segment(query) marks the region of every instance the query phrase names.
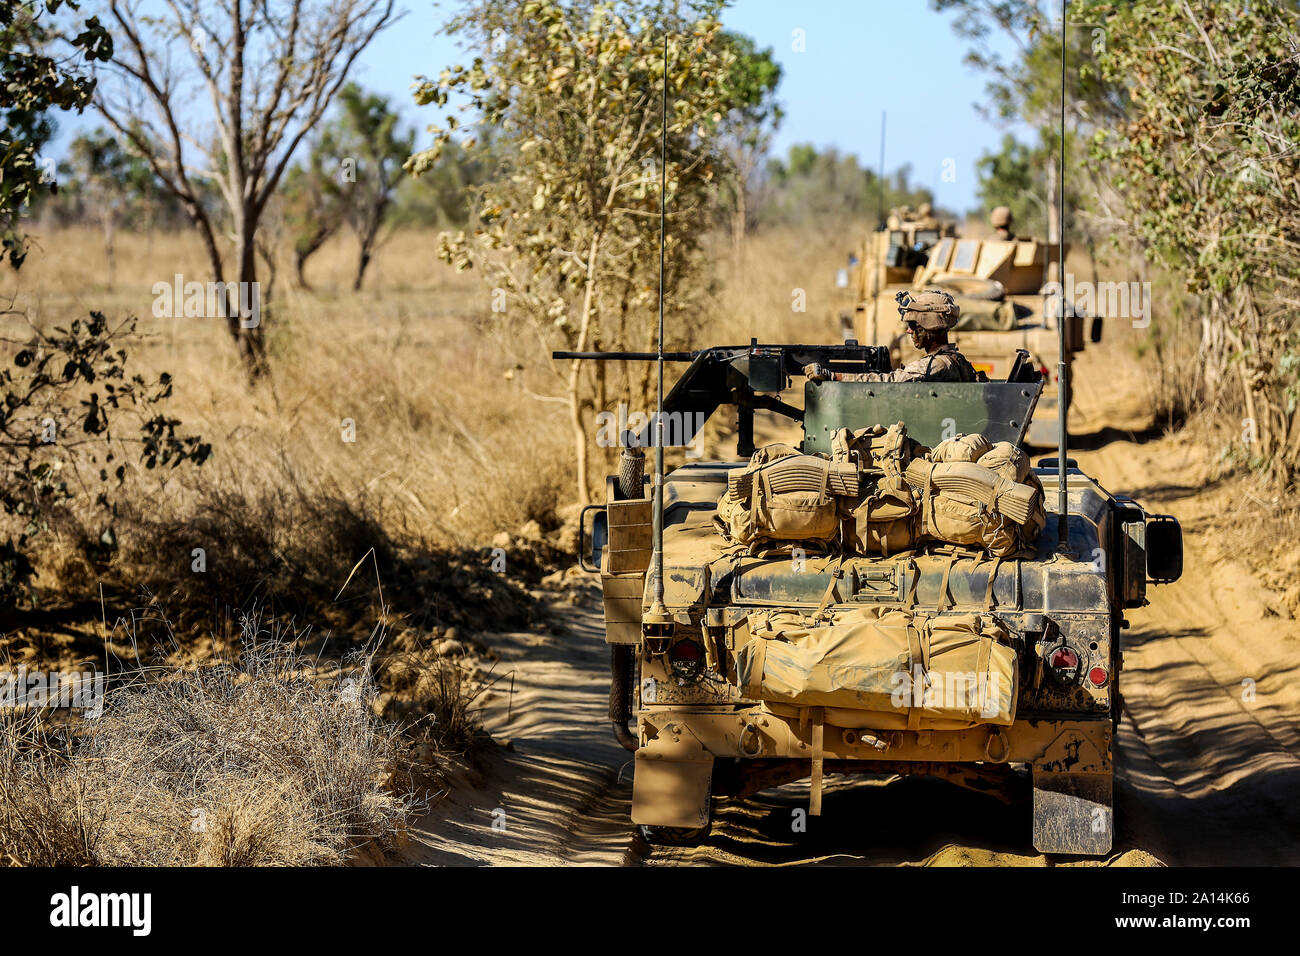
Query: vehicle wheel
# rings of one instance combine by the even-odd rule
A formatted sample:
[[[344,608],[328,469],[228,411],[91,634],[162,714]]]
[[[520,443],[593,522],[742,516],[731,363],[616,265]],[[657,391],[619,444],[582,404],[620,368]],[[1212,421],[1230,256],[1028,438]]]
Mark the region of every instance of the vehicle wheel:
[[[711,820],[710,823],[698,828],[684,828],[638,825],[637,830],[642,839],[652,846],[695,847],[706,841],[711,831]]]

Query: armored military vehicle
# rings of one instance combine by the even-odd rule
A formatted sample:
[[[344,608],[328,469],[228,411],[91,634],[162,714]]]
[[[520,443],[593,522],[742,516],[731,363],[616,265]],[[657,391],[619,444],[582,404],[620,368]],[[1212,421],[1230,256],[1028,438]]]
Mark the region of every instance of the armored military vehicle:
[[[802,403],[792,387],[810,362],[849,372],[888,370],[889,350],[850,342],[842,346],[758,345],[712,348],[668,357],[688,364],[663,403],[662,414],[697,424],[728,407],[737,415],[737,461],[687,461],[667,473],[663,488],[661,586],[654,570],[651,483],[635,450],[625,451],[619,474],[606,479],[606,500],[583,511],[582,564],[602,579],[606,639],[611,649],[610,715],[615,736],[635,755],[631,820],[652,843],[692,843],[707,838],[714,801],[809,778],[812,814],[819,814],[823,774],[929,774],[970,786],[1032,778],[1032,842],[1042,852],[1103,855],[1111,849],[1114,740],[1119,715],[1126,611],[1144,606],[1147,587],[1177,579],[1182,565],[1181,528],[1172,517],[1148,514],[1139,503],[1111,492],[1067,461],[1065,532],[1059,535],[1059,465],[1050,459],[1030,464],[977,509],[985,519],[1002,493],[1033,485],[1041,518],[1024,539],[1000,549],[856,536],[844,524],[808,533],[816,540],[744,543],[736,524],[771,516],[719,505],[743,485],[773,493],[775,480],[755,462],[823,463],[821,493],[847,495],[848,508],[871,508],[904,447],[928,486],[937,469],[923,454],[965,434],[1016,457],[1044,390],[1041,372],[1023,351],[1010,360],[1010,374],[989,383],[868,383],[803,381]],[[783,415],[801,435],[794,445],[755,450],[755,409]],[[556,354],[563,358],[653,358],[649,355]],[[876,443],[844,457],[845,439]],[[654,431],[648,427],[627,443],[646,445]]]
[[[952,293],[963,314],[950,338],[977,370],[985,372],[990,379],[1005,378],[1016,350],[1025,349],[1046,383],[1026,442],[1038,448],[1055,444],[1058,395],[1058,334],[1055,317],[1062,304],[1042,294],[1046,273],[1055,261],[1058,247],[1023,237],[1009,240],[958,237],[947,228],[921,228],[925,223],[891,218],[890,227],[867,235],[858,257],[859,265],[850,281],[855,302],[852,323],[857,341],[889,347],[896,365],[906,364],[919,356],[898,323],[893,299],[897,291],[939,289]],[[1085,333],[1094,342],[1101,341],[1101,318],[1076,315],[1068,302],[1063,304],[1067,325],[1066,362],[1085,347]]]

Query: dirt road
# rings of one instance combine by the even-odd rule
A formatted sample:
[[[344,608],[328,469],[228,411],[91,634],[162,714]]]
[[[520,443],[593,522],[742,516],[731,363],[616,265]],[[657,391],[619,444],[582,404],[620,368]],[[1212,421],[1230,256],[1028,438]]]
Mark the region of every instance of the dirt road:
[[[1300,864],[1300,727],[1300,627],[1250,572],[1228,559],[1214,534],[1250,535],[1250,529],[1224,530],[1214,489],[1198,479],[1205,454],[1170,438],[1136,441],[1131,399],[1108,396],[1097,386],[1080,390],[1080,440],[1072,455],[1108,488],[1180,517],[1186,532],[1185,574],[1178,583],[1150,590],[1151,606],[1129,612],[1121,683],[1125,705],[1117,745],[1116,848],[1109,865]],[[806,805],[806,787],[794,786],[719,805],[710,842],[694,850],[651,850],[630,834],[630,755],[615,744],[607,723],[607,659],[593,592],[586,603],[564,608],[575,622],[567,635],[516,634],[492,639],[514,681],[513,699],[504,688],[486,707],[487,728],[513,745],[492,758],[485,784],[457,791],[431,813],[412,841],[410,862],[436,864],[582,864],[739,863],[773,865],[1061,865],[1032,850],[1028,787],[1009,804],[925,778],[829,780],[823,814],[804,832],[794,832],[795,810]]]

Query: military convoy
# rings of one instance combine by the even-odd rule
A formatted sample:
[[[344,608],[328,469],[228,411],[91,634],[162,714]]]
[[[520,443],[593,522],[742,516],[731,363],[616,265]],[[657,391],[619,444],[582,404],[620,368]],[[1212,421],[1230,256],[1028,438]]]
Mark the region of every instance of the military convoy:
[[[690,363],[667,396],[660,414],[702,422],[726,406],[736,414],[737,461],[688,461],[667,473],[663,487],[661,586],[655,572],[652,490],[638,447],[651,443],[651,428],[628,438],[618,474],[606,481],[606,501],[583,512],[582,564],[601,578],[611,666],[610,715],[616,737],[634,754],[632,821],[651,843],[693,843],[707,838],[715,802],[808,778],[812,815],[819,814],[825,774],[928,774],[980,789],[1032,785],[1032,843],[1043,853],[1105,855],[1111,848],[1114,741],[1120,711],[1125,613],[1146,603],[1146,589],[1181,575],[1182,547],[1179,523],[1105,489],[1069,461],[1063,524],[1056,461],[1028,462],[1023,446],[1046,385],[1039,362],[1023,349],[1006,358],[1007,373],[986,383],[871,383],[803,381],[802,402],[789,392],[810,362],[849,372],[888,371],[889,349],[850,342],[840,346],[758,345],[713,348],[672,357]],[[979,242],[957,262],[999,277],[1035,267],[1036,243],[991,250]],[[767,409],[802,427],[797,443],[754,447],[754,410]],[[954,266],[955,245],[933,253],[927,272]]]
[[[897,323],[893,297],[900,291],[944,290],[954,295],[963,316],[949,338],[973,365],[992,379],[1005,378],[1016,350],[1025,349],[1046,383],[1034,422],[1025,439],[1031,446],[1042,447],[1056,443],[1058,406],[1058,300],[1042,295],[1049,269],[1054,271],[1058,247],[1028,238],[969,238],[958,236],[953,225],[929,215],[909,215],[908,210],[894,210],[883,229],[868,234],[855,257],[858,265],[847,279],[853,299],[852,314],[844,318],[857,342],[888,347],[898,366],[919,357]],[[1085,348],[1085,336],[1100,342],[1101,318],[1076,315],[1068,303],[1064,304],[1067,326],[1065,362]]]

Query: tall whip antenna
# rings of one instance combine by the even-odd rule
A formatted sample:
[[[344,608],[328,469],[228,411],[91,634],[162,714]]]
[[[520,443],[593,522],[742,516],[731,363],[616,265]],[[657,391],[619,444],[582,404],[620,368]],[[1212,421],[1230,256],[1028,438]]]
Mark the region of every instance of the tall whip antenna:
[[[885,224],[885,198],[886,194],[885,167],[886,121],[886,111],[882,110],[879,175],[878,204],[878,228],[884,229]]]
[[[672,626],[672,619],[664,604],[663,549],[664,437],[663,407],[664,403],[664,287],[666,218],[666,174],[668,77],[668,30],[665,22],[663,45],[663,78],[661,112],[662,123],[660,171],[661,175],[657,360],[657,403],[655,433],[655,459],[653,509],[653,540],[652,571],[654,583],[652,607],[642,620],[647,633],[666,637]]]
[[[1056,202],[1058,207],[1058,356],[1058,552],[1069,552],[1069,513],[1067,454],[1069,387],[1069,372],[1067,358],[1064,243],[1065,217],[1064,211],[1066,128],[1066,73],[1068,0],[1062,0],[1061,51],[1061,89],[1060,134],[1058,177]]]

